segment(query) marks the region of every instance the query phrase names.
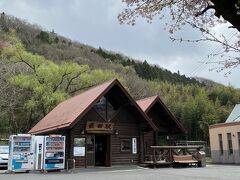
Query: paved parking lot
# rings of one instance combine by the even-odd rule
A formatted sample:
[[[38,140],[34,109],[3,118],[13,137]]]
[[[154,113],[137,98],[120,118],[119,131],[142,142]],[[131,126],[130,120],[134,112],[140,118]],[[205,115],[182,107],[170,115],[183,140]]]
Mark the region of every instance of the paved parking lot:
[[[142,168],[134,166],[116,167],[110,168],[98,168],[78,169],[74,171],[76,172],[71,173],[61,172],[39,173],[28,173],[6,174],[0,174],[0,180],[80,180],[78,179],[87,180],[154,180],[201,180],[240,180],[240,166],[230,165],[208,165],[207,167],[203,168],[166,168],[150,169]]]

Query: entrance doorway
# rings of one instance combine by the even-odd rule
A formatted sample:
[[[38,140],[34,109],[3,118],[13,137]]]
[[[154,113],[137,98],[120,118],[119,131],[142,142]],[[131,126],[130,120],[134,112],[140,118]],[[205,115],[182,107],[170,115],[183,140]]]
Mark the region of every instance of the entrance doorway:
[[[95,138],[95,166],[110,166],[110,135],[96,135]]]

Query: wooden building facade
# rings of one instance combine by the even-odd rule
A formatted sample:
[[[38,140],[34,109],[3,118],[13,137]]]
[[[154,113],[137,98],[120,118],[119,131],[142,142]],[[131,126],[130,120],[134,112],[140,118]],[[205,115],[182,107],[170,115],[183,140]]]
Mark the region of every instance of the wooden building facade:
[[[140,105],[131,97],[117,79],[114,79],[92,88],[84,92],[61,103],[57,106],[31,129],[29,133],[38,135],[57,134],[66,135],[66,159],[75,159],[76,163],[76,167],[103,166],[108,166],[130,164],[138,164],[143,161],[144,161],[147,151],[146,142],[151,142],[147,146],[156,145],[157,140],[156,137],[159,128],[144,111]]]
[[[169,137],[176,134],[181,134],[185,132],[185,131],[181,124],[158,96],[153,96],[144,99],[138,100],[137,103],[144,112],[152,121],[158,129],[158,131],[153,131],[153,130],[146,132],[144,132],[144,155],[145,159],[152,155],[152,149],[149,147],[159,145],[159,138],[163,137],[164,135]],[[172,145],[170,141],[168,145]]]

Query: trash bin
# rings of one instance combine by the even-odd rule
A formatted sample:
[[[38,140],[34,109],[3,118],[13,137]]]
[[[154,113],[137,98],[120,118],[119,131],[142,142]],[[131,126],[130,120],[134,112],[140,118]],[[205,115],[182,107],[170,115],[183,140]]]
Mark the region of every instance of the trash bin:
[[[196,158],[198,161],[198,167],[206,167],[206,153],[203,151],[198,151],[197,154]]]

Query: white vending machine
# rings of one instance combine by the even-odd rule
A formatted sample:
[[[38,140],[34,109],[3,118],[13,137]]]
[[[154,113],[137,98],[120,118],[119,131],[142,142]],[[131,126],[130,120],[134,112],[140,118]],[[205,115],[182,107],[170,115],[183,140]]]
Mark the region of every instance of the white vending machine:
[[[45,136],[44,144],[45,142],[44,151],[44,170],[63,169],[64,169],[65,165],[65,136],[57,135],[54,135],[50,136]]]
[[[44,155],[44,147],[45,143],[44,145],[45,136],[36,136],[34,137],[35,147],[35,166],[34,164],[35,170],[43,170],[44,168],[43,169]]]
[[[11,135],[9,139],[9,153],[8,170],[16,172],[29,171],[34,169],[34,136],[27,134],[21,134],[17,135]]]

